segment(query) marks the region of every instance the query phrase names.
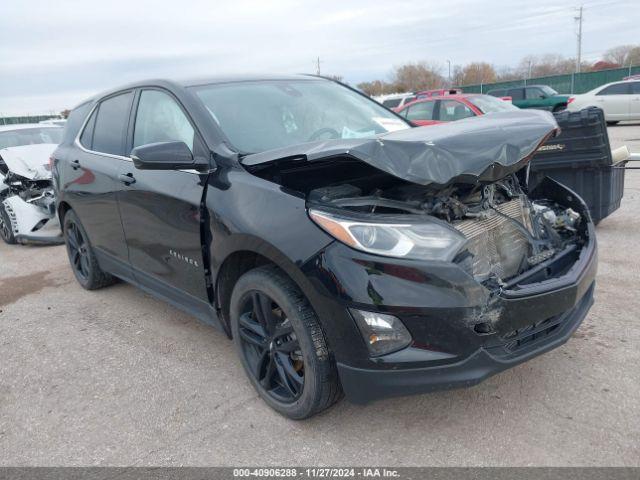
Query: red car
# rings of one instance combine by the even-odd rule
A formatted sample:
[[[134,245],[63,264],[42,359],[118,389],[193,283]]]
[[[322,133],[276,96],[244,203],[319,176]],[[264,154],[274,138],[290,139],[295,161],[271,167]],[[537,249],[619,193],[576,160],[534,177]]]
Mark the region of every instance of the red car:
[[[462,94],[462,89],[437,89],[433,90],[427,90],[416,92],[417,99],[426,98],[440,96],[444,96]]]
[[[417,125],[429,125],[471,117],[499,111],[519,110],[511,103],[496,97],[480,94],[459,94],[418,99],[409,103],[398,109],[398,113]]]

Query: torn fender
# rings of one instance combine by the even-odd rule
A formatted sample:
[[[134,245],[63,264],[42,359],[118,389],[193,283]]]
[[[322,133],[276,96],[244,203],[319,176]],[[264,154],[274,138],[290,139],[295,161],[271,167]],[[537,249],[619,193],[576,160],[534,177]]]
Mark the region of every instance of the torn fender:
[[[333,140],[300,144],[250,155],[243,157],[242,165],[253,166],[285,159],[297,159],[308,162],[332,158],[354,157],[380,170],[412,183],[437,186],[456,183],[494,182],[522,168],[544,141],[560,132],[552,113],[533,109],[495,113],[448,123],[396,131],[371,138]]]

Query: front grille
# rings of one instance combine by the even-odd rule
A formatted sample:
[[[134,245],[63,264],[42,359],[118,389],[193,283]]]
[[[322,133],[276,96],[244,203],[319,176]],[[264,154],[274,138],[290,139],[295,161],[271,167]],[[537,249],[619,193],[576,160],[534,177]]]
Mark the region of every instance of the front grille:
[[[521,349],[538,340],[551,335],[561,326],[566,319],[568,315],[560,315],[528,325],[519,329],[516,329],[502,336],[504,342],[503,347],[508,353],[514,353]]]
[[[526,228],[530,230],[530,223],[528,211],[523,198],[517,198],[496,207],[500,214],[493,210],[486,211],[484,217],[469,219],[455,223],[454,227],[459,231],[469,240],[468,249],[473,256],[472,269],[473,275],[480,280],[484,280],[493,274],[504,280],[516,275],[529,252],[529,243],[526,236],[513,220],[517,221]]]

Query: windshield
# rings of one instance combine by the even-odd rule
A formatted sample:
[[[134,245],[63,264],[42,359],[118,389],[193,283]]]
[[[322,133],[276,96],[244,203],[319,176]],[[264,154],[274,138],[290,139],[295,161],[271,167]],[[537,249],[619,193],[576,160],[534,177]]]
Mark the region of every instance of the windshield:
[[[39,128],[35,127],[33,128],[25,128],[0,132],[0,149],[19,146],[38,144],[57,144],[61,143],[63,127],[53,127]]]
[[[373,137],[378,134],[409,128],[408,124],[374,101],[336,83],[320,79],[305,80],[301,79],[227,83],[202,86],[193,88],[223,132],[235,148],[244,153],[254,153],[318,140]]]
[[[548,86],[540,86],[541,90],[548,96],[551,96],[558,95],[558,92],[556,91],[552,88]]]
[[[468,96],[467,100],[481,110],[485,114],[497,112],[519,110],[511,103],[489,95]]]

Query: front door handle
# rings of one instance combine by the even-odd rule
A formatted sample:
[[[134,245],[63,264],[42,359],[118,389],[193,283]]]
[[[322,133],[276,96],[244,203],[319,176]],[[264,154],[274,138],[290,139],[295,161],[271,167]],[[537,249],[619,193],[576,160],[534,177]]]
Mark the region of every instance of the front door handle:
[[[132,184],[136,182],[136,179],[134,178],[132,173],[128,173],[126,174],[119,174],[119,180],[127,186]]]

